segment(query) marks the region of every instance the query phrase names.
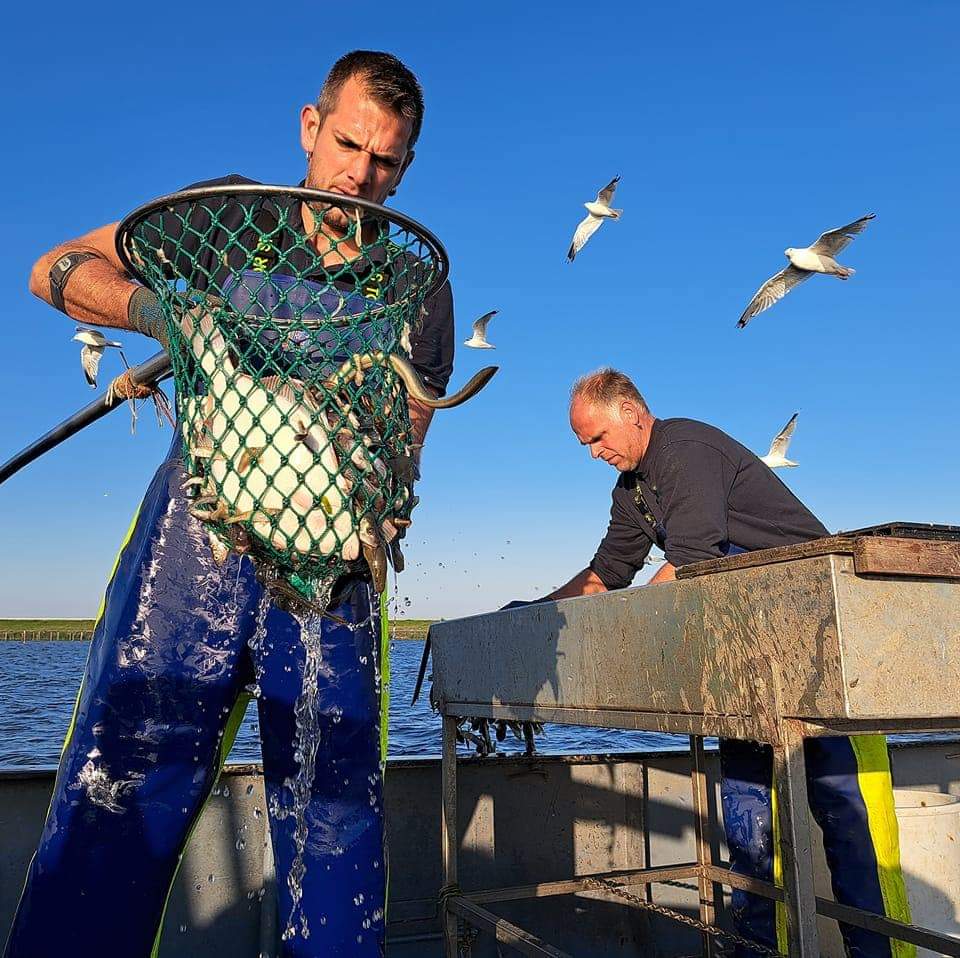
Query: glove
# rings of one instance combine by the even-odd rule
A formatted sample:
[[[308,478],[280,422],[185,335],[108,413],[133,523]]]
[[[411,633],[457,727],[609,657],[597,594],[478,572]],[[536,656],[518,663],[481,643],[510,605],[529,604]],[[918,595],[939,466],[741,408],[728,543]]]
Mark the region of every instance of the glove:
[[[128,304],[128,320],[131,330],[135,331],[160,341],[164,346],[168,346],[168,340],[165,317],[156,293],[145,287],[138,287],[133,294]]]

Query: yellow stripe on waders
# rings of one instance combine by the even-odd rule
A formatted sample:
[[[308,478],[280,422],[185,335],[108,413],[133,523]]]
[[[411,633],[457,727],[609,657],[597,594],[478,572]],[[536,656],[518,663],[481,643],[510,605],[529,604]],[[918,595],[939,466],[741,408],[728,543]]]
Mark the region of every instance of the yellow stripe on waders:
[[[105,611],[107,595],[112,584],[124,552],[131,540],[137,524],[142,506],[142,501],[135,511],[134,515],[115,557],[108,579],[108,584],[102,596],[95,618],[93,628],[94,634],[102,619]],[[81,695],[83,688],[83,676],[82,676],[71,717],[61,751],[61,760],[73,735]],[[86,674],[86,665],[83,674]]]
[[[877,864],[879,883],[886,917],[908,924],[912,922],[901,866],[899,844],[899,831],[895,811],[892,780],[886,738],[882,735],[857,735],[849,738],[857,763],[857,777],[858,785],[867,814],[868,827]],[[891,938],[890,943],[892,958],[915,958],[917,946]]]
[[[390,664],[390,651],[389,644],[390,640],[387,595],[386,587],[379,596],[380,644],[380,751],[381,762],[385,763],[387,758],[388,736]]]
[[[385,779],[388,742],[390,662],[390,640],[387,591],[386,586],[379,597],[380,643],[380,752],[382,771],[382,797],[381,802],[384,818],[384,830],[383,853],[385,872],[384,913],[384,926],[386,926],[386,920],[389,890],[389,854],[386,839],[385,806]]]
[[[912,922],[900,861],[898,825],[895,814],[892,779],[885,735],[860,735],[848,737],[856,759],[858,785],[867,815],[868,828],[877,862],[878,878],[886,917],[908,924]],[[783,865],[780,847],[780,833],[776,788],[771,788],[774,852],[774,883],[780,888],[783,884]],[[786,908],[783,902],[776,902],[777,950],[786,955],[788,942],[787,935]],[[891,958],[916,958],[916,945],[890,938]]]
[[[174,885],[180,869],[185,851],[188,846],[202,815],[208,804],[212,792],[220,778],[225,761],[234,743],[251,697],[250,693],[242,692],[238,697],[227,720],[218,750],[216,774],[202,803],[189,827],[186,837],[180,851],[175,869],[165,899],[151,953],[149,958],[157,958],[166,914]],[[271,840],[267,824],[267,841]]]
[[[105,610],[106,596],[117,570],[124,551],[133,536],[142,506],[142,500],[136,509],[132,520],[118,550],[112,566],[107,585],[96,614],[93,627],[94,634],[101,620]],[[58,769],[47,810],[44,817],[45,822],[49,815],[60,778],[60,766],[68,746],[73,736],[81,697],[84,685],[83,679],[86,673],[86,661],[75,701],[74,706],[61,749]],[[14,914],[19,910],[26,889],[26,885],[36,856],[36,851],[30,861],[25,873],[23,883]],[[93,646],[91,642],[91,649],[88,653],[87,663]]]
[[[781,831],[779,818],[778,795],[775,784],[771,783],[771,801],[773,856],[773,882],[778,887],[783,888],[783,862],[781,848]],[[787,917],[786,907],[784,901],[775,901],[775,923],[777,943],[777,950],[785,956],[788,952]]]

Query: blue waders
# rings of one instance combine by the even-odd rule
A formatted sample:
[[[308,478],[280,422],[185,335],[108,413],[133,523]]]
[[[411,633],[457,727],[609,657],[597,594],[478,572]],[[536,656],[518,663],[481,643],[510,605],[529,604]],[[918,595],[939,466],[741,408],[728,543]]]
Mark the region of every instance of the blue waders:
[[[283,958],[379,958],[383,953],[386,874],[380,758],[381,702],[376,671],[380,650],[379,607],[371,608],[371,587],[360,579],[346,580],[336,592],[330,611],[355,627],[323,621],[316,709],[320,737],[304,817],[302,900],[295,904],[287,876],[299,873],[291,783],[300,772],[295,707],[300,693],[305,654],[297,619],[265,601],[249,560],[230,556],[222,568],[214,565],[203,527],[187,513],[181,462],[171,457],[158,470],[122,547],[100,613],[39,848],[30,868],[5,952],[6,958],[49,958],[53,956],[139,958],[155,955],[166,902],[185,844],[214,785],[248,701],[247,685],[257,682],[264,771],[277,876],[280,930],[293,914],[298,933],[282,943]]]
[[[886,738],[877,734],[848,737],[810,738],[805,743],[808,799],[813,816],[823,832],[825,852],[837,901],[908,923],[911,919],[900,863],[898,835]],[[771,747],[759,743],[720,739],[722,811],[732,871],[780,884],[782,875]],[[731,913],[738,933],[785,954],[787,949],[786,916],[784,905],[734,888],[731,895]],[[916,947],[843,924],[839,925],[849,958],[914,958]],[[754,958],[756,951],[738,947],[737,958]],[[727,555],[745,551],[730,545]]]

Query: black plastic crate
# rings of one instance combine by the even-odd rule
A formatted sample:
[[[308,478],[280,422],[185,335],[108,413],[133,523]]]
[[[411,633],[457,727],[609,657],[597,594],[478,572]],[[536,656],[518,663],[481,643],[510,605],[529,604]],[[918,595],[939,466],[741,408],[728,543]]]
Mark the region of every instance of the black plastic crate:
[[[892,522],[864,528],[836,533],[845,536],[883,536],[916,539],[960,541],[960,526],[928,523]]]

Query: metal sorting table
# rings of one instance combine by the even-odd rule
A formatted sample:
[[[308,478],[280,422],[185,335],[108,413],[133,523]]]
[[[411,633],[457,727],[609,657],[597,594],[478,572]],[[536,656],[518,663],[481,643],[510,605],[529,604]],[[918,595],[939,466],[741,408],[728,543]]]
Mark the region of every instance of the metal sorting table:
[[[441,902],[446,958],[457,957],[460,921],[526,955],[563,957],[566,953],[489,911],[486,903],[585,891],[605,891],[639,902],[626,888],[677,879],[697,880],[701,923],[713,927],[721,885],[734,886],[786,903],[790,958],[819,956],[816,913],[949,955],[960,956],[960,940],[814,896],[803,738],[869,732],[907,732],[960,729],[960,542],[840,535],[793,546],[738,555],[680,568],[677,581],[442,622],[432,626],[434,698],[443,716],[442,839],[444,878]],[[696,862],[469,893],[458,888],[456,725],[465,716],[690,734]],[[711,856],[711,836],[717,827],[704,766],[703,736],[721,736],[766,742],[773,747],[783,865],[783,887],[734,874]],[[712,954],[713,936],[704,932],[704,953]]]

